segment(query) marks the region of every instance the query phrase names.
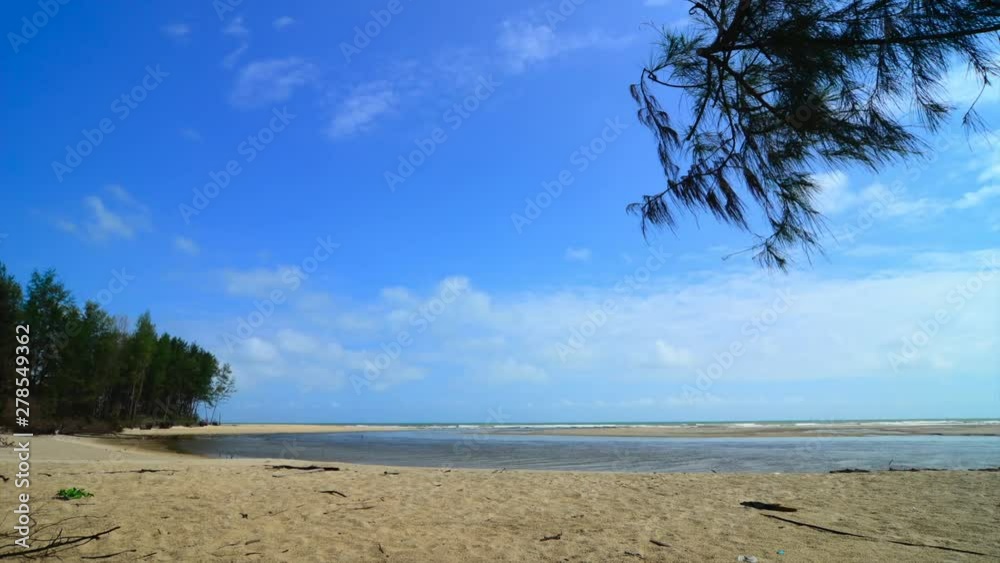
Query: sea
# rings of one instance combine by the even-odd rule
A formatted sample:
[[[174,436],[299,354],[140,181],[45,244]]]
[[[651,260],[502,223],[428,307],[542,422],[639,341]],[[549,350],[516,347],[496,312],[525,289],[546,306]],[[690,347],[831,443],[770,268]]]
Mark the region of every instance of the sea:
[[[693,422],[494,424],[391,424],[405,427],[401,430],[377,430],[378,425],[356,425],[356,432],[175,437],[167,445],[177,451],[211,457],[281,459],[415,467],[450,468],[640,472],[815,473],[844,469],[979,469],[1000,467],[1000,436],[900,435],[817,437],[708,437],[684,438],[541,435],[538,430],[565,428],[602,428],[660,426],[731,426],[743,428],[768,425],[835,428],[862,425],[959,425],[996,423],[1000,421],[979,419],[942,420],[763,421]]]

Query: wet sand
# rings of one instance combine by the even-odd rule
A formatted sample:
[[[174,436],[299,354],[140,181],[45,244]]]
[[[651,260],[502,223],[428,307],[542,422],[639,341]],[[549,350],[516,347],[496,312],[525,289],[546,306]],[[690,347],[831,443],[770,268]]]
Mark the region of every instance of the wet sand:
[[[288,460],[218,460],[136,448],[142,438],[97,439],[63,436],[32,439],[32,497],[36,548],[60,532],[63,538],[116,529],[99,539],[60,553],[64,561],[115,554],[100,561],[385,561],[389,562],[546,561],[735,561],[738,555],[755,555],[759,561],[833,562],[866,561],[997,561],[1000,557],[1000,473],[960,471],[839,474],[640,474],[420,469],[321,463],[340,471],[300,471],[268,467],[275,464],[312,465]],[[57,489],[73,486],[88,489],[94,497],[72,501],[53,500]],[[796,512],[775,512],[741,507],[740,502],[754,500],[798,508]],[[0,473],[11,478],[16,471],[13,448],[1,448]],[[9,515],[14,503],[12,481],[5,483],[1,509]],[[984,555],[902,545],[888,540],[980,552]],[[874,538],[839,535],[768,516]]]

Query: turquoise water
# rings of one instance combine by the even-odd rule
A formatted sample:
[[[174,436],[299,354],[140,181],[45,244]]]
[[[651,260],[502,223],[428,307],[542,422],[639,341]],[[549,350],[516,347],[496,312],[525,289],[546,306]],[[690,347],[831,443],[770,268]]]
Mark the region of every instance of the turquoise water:
[[[1000,436],[917,436],[738,438],[623,438],[494,433],[482,428],[421,428],[402,431],[355,432],[346,433],[185,437],[172,440],[172,446],[180,451],[215,457],[243,457],[324,461],[401,466],[640,472],[823,472],[846,468],[880,469],[913,467],[947,469],[968,469],[1000,466]]]

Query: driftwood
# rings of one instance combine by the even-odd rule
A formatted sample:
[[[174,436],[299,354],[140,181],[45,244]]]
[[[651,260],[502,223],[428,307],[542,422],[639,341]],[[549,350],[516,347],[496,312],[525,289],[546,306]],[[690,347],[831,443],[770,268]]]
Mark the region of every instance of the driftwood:
[[[644,560],[644,556],[640,553],[627,550],[625,550],[624,553],[627,556],[636,557]]]
[[[384,549],[381,543],[377,543],[377,545],[379,552],[387,557],[388,557],[388,555]]]
[[[343,498],[347,498],[347,495],[343,493],[336,490],[325,490],[319,491],[319,493],[335,495],[337,495]]]
[[[562,535],[561,531],[560,533],[550,536],[545,536],[538,541],[542,541],[561,540]]]
[[[399,472],[397,471],[385,471],[384,470],[383,475],[399,475]]]
[[[91,560],[101,559],[105,559],[113,557],[119,555],[127,553],[132,553],[138,550],[132,549],[128,549],[130,550],[126,550],[110,554],[97,556],[81,556],[80,559]]]
[[[837,530],[803,522],[768,514],[764,514],[763,516],[800,526],[832,534],[857,538],[877,542],[882,541],[895,544],[913,547],[921,547],[961,553],[985,556],[990,554],[974,551],[935,545],[914,543],[897,540],[879,538]]]
[[[17,557],[20,558],[35,553],[39,553],[66,548],[78,547],[91,541],[98,540],[103,536],[120,529],[120,526],[116,526],[107,530],[98,533],[85,536],[71,536],[63,538],[59,537],[49,541],[48,545],[40,547],[23,550],[19,550],[6,553],[0,554],[0,559]]]
[[[776,503],[766,503],[755,501],[744,501],[740,503],[743,507],[753,508],[759,510],[766,510],[782,512],[796,512],[797,508],[786,507]]]
[[[322,466],[312,465],[306,466],[284,465],[266,465],[265,467],[269,469],[282,470],[282,469],[310,471],[340,471],[340,467]]]
[[[653,544],[662,547],[671,547],[669,544],[655,540],[656,539],[651,539],[648,541]]]

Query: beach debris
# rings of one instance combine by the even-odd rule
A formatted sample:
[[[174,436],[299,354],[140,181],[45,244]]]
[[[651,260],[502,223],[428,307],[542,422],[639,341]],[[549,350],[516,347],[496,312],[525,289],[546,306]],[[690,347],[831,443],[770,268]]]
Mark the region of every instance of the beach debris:
[[[837,530],[769,514],[764,514],[763,516],[819,531],[845,536],[853,537],[876,542],[882,541],[895,544],[913,547],[921,547],[941,550],[976,555],[989,556],[990,554],[974,551],[948,547],[929,544],[923,544],[883,538],[879,538]]]
[[[649,542],[660,547],[672,547],[668,544],[654,539],[650,539]]]
[[[397,471],[385,471],[384,470],[383,475],[399,475],[399,472]]]
[[[495,470],[491,473],[496,474],[501,473],[505,471],[507,469],[503,467],[500,468]]]
[[[107,559],[119,555],[127,553],[132,553],[138,550],[132,549],[122,551],[105,555],[95,556],[81,556],[80,559],[87,560],[103,559]]]
[[[553,535],[544,537],[538,540],[542,542],[556,540],[561,540],[562,536],[562,535],[561,531],[560,533]]]
[[[842,474],[857,473],[870,473],[870,471],[865,469],[853,468],[843,468],[845,469],[832,470],[828,473],[835,474],[839,474],[844,473]]]
[[[766,510],[782,512],[796,512],[797,508],[786,507],[777,503],[767,503],[755,501],[744,501],[739,504],[745,507],[760,510]]]
[[[248,515],[247,513],[243,513],[241,512],[240,514],[243,519],[248,519]]]
[[[758,563],[758,559],[754,556],[750,555],[740,555],[736,558],[738,562],[749,563]]]
[[[311,465],[307,466],[285,465],[266,465],[265,467],[269,469],[280,470],[286,469],[289,470],[316,471],[340,471],[340,467]]]
[[[644,560],[644,556],[640,553],[627,550],[625,550],[624,553],[627,556],[636,557]]]
[[[0,475],[0,480],[1,478],[3,482],[5,482],[9,481],[9,478],[1,474]]]
[[[61,489],[57,492],[56,497],[61,500],[72,500],[84,498],[93,497],[94,495],[84,489],[80,489],[72,486],[71,488]]]
[[[776,551],[776,554],[780,555],[784,555],[785,553],[786,552],[782,549],[780,549]]]
[[[384,549],[381,543],[377,543],[377,546],[380,553],[384,555],[388,558],[388,555]]]
[[[343,498],[347,498],[347,495],[343,493],[336,490],[331,489],[329,490],[323,490],[319,491],[319,493],[335,495],[338,495]]]
[[[68,549],[81,546],[90,542],[101,539],[101,537],[109,534],[119,529],[122,526],[116,526],[107,530],[94,534],[82,536],[61,536],[48,541],[47,545],[26,550],[22,549],[15,551],[0,553],[0,559],[16,557],[21,558],[27,555],[46,552],[57,549],[61,552],[64,548]]]

